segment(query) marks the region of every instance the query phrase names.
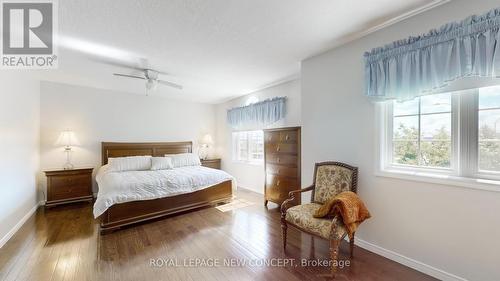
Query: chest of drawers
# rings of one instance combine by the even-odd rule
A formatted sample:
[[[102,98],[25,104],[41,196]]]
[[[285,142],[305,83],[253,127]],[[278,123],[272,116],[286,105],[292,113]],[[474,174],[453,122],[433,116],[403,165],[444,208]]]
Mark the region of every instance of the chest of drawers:
[[[77,169],[65,170],[45,171],[47,178],[47,198],[46,207],[49,207],[61,204],[83,201],[93,201],[92,186],[92,174],[93,168],[88,169]]]
[[[221,159],[202,159],[201,162],[202,166],[215,169],[221,169]]]
[[[287,128],[269,129],[264,131],[264,145],[265,181],[264,189],[265,191],[265,206],[270,201],[281,205],[284,200],[288,199],[288,194],[290,191],[300,189],[301,176],[300,163],[300,154],[301,150],[300,145],[300,127],[289,127]],[[300,198],[297,198],[295,204],[300,204]]]

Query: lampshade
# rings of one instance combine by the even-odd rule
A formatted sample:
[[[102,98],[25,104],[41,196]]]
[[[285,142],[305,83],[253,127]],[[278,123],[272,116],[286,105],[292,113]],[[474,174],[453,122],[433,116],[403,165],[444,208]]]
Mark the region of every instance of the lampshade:
[[[213,140],[211,135],[209,134],[207,134],[203,136],[201,143],[204,144],[210,145],[213,144]]]
[[[57,146],[64,146],[68,147],[76,145],[79,145],[79,143],[73,131],[69,130],[64,130],[66,131],[61,132],[55,144]]]

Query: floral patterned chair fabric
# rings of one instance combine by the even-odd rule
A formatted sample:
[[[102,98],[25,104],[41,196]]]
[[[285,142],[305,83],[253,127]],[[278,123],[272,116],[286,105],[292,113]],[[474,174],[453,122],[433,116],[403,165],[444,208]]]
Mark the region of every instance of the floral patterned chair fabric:
[[[323,162],[315,164],[314,181],[312,185],[306,188],[290,192],[289,199],[284,201],[281,207],[281,222],[283,241],[283,249],[286,250],[287,229],[289,225],[313,235],[330,241],[330,254],[333,261],[331,269],[333,277],[337,269],[337,265],[338,251],[340,243],[347,234],[347,230],[341,218],[336,216],[332,218],[314,218],[312,214],[331,198],[344,191],[349,191],[356,192],[358,168],[339,162]],[[306,192],[312,190],[311,203],[295,206],[291,206],[296,196],[300,196],[302,192]],[[354,243],[354,234],[350,242],[350,253],[352,258]]]
[[[346,168],[338,166],[332,165],[325,165],[318,167],[316,172],[314,202],[317,202],[323,204],[338,194],[342,192],[351,190],[352,178],[353,172]]]
[[[313,215],[315,211],[321,207],[321,204],[315,203],[310,203],[292,207],[287,210],[286,215],[286,221],[291,223],[316,235],[326,239],[330,239],[332,224],[335,224],[333,236],[337,239],[341,239],[347,232],[347,231],[341,219],[335,218],[332,222],[332,219],[322,218],[314,218]]]

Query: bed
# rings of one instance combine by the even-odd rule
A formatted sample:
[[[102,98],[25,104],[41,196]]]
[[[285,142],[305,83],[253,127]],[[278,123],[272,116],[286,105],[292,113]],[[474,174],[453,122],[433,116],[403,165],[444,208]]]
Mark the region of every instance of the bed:
[[[165,171],[157,175],[152,171],[144,171],[144,173],[125,173],[113,181],[120,182],[125,188],[123,194],[125,198],[119,194],[111,197],[109,191],[99,191],[94,208],[94,215],[100,219],[100,233],[105,234],[126,226],[206,206],[211,206],[231,201],[235,185],[234,179],[227,177],[223,178],[224,172],[204,167],[194,167],[190,169],[173,169],[176,171]],[[192,153],[192,142],[168,142],[146,143],[120,143],[102,142],[102,170],[108,163],[108,159],[114,157],[139,156],[149,155],[159,157],[169,154]],[[187,174],[194,178],[198,172],[212,178],[212,182],[217,182],[216,184],[205,186],[201,183],[196,190],[191,192],[185,188],[174,192],[164,191],[150,196],[134,197],[132,184],[133,180],[140,189],[141,187],[140,181],[143,176],[145,180],[155,180],[155,176],[174,181],[183,174]],[[178,180],[180,186],[185,186],[183,181]],[[101,185],[108,184],[101,178]],[[98,177],[101,177],[100,173],[105,171],[99,171]],[[147,190],[139,193],[147,194]],[[161,198],[152,198],[156,196],[161,196]],[[210,182],[206,179],[203,183]],[[200,180],[205,178],[200,176]],[[106,186],[107,190],[111,188]]]

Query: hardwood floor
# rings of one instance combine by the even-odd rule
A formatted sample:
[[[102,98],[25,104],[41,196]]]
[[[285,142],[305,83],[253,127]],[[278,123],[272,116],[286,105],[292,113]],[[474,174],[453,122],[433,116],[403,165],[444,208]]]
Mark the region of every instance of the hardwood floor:
[[[40,208],[36,213],[0,251],[0,280],[239,280],[325,280],[329,270],[329,266],[301,266],[302,261],[328,261],[328,242],[312,238],[289,227],[287,253],[283,253],[281,246],[281,233],[278,208],[273,203],[266,209],[261,195],[240,189],[236,195],[248,206],[221,213],[217,208],[206,208],[131,227],[103,236],[98,235],[98,224],[92,217],[91,205],[85,203],[46,210]],[[435,280],[428,276],[360,248],[356,247],[353,262],[339,271],[335,280]],[[348,256],[348,243],[342,243],[340,257],[345,262]],[[241,263],[236,266],[229,266],[223,262]],[[278,263],[293,262],[293,265],[283,266]],[[270,266],[262,265],[266,260]]]

